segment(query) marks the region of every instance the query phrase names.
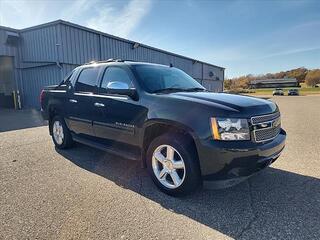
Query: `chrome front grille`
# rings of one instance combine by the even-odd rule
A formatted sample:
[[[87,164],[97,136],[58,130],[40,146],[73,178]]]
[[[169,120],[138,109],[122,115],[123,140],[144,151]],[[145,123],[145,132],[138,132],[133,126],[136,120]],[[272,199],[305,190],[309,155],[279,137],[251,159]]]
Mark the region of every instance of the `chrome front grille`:
[[[280,132],[281,126],[279,125],[276,127],[267,128],[263,129],[255,130],[254,133],[255,140],[256,142],[260,142],[270,140],[276,137]]]
[[[251,123],[254,124],[260,123],[267,122],[271,121],[280,117],[280,112],[276,112],[276,113],[266,115],[256,116],[251,118]]]
[[[251,118],[251,122],[253,126],[253,132],[254,140],[257,142],[261,142],[270,140],[276,137],[280,133],[281,129],[281,123],[280,114],[281,113],[277,112],[275,113],[266,115],[256,116]]]

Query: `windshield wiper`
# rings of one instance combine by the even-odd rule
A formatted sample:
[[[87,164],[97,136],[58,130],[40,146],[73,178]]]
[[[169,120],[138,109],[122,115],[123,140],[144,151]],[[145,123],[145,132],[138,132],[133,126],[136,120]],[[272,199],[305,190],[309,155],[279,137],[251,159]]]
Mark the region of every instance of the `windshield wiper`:
[[[193,88],[169,88],[159,89],[152,92],[152,93],[156,93],[171,92],[178,92],[180,91],[185,92],[189,92],[204,91],[208,91],[204,88],[197,87]]]
[[[191,88],[185,89],[183,90],[189,92],[198,91],[209,91],[207,89],[198,87],[194,87],[196,88]]]
[[[181,91],[185,91],[185,89],[183,88],[166,88],[162,89],[158,89],[152,92],[153,93],[157,93],[168,92]]]

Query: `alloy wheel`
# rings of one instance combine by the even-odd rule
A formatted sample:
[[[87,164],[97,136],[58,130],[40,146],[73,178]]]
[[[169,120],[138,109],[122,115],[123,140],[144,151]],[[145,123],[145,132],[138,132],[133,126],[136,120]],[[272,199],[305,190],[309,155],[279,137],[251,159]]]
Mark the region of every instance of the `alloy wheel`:
[[[53,130],[52,128],[53,134],[53,136],[57,144],[61,145],[62,144],[64,140],[64,136],[63,127],[60,121],[55,121],[53,125]]]
[[[161,145],[155,149],[152,156],[152,168],[155,175],[161,184],[166,187],[171,189],[175,189],[179,187],[183,182],[185,178],[186,172],[185,164],[183,159],[180,154],[176,149],[169,145]]]

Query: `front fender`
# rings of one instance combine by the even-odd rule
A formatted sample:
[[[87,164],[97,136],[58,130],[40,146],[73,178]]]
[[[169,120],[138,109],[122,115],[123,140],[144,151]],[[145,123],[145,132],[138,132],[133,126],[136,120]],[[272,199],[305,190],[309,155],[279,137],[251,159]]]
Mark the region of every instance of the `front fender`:
[[[150,119],[145,122],[143,126],[142,132],[143,137],[146,129],[146,128],[154,124],[161,124],[171,126],[177,129],[180,129],[190,134],[193,138],[197,138],[197,136],[194,130],[190,127],[180,122],[172,120],[167,119],[155,118],[154,119]]]

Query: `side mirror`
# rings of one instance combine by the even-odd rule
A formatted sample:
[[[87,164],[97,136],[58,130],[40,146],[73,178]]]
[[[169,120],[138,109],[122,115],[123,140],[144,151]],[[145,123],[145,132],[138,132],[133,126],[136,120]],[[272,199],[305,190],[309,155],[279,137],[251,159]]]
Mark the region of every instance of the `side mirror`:
[[[130,97],[134,100],[138,100],[138,96],[137,92],[135,88],[130,88],[128,84],[123,82],[109,82],[107,85],[107,92],[113,94],[126,95]]]

